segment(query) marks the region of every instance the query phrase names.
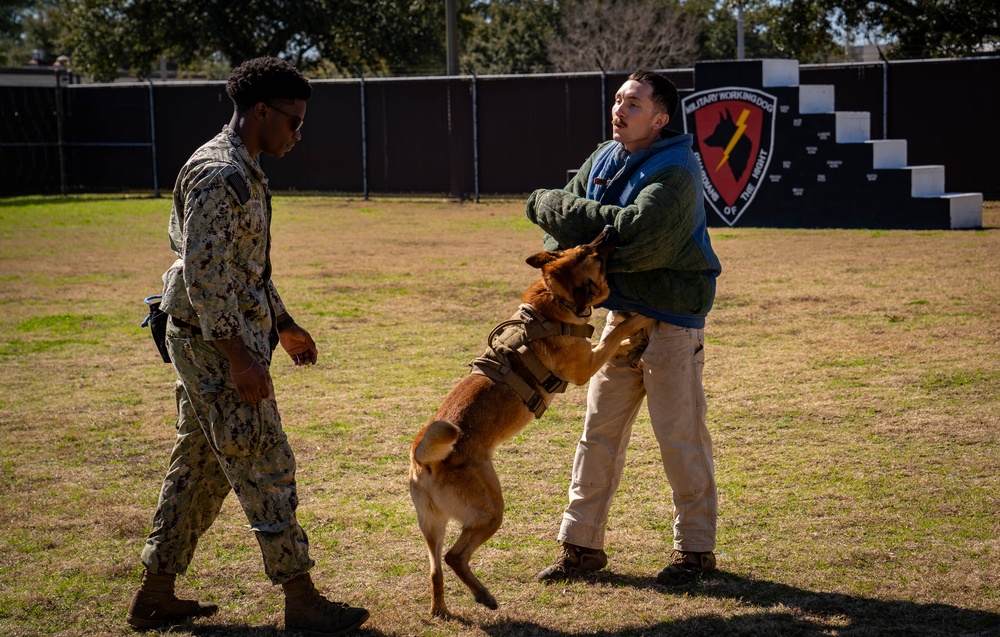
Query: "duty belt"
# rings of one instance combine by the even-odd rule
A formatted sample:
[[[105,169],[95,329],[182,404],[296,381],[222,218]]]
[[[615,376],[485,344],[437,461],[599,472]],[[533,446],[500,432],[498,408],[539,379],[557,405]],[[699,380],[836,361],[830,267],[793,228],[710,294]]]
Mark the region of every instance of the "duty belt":
[[[562,323],[548,320],[529,304],[520,304],[518,313],[492,330],[488,338],[488,350],[470,363],[472,369],[470,373],[480,374],[509,386],[517,393],[537,419],[548,409],[540,389],[548,394],[564,392],[569,384],[551,372],[529,348],[530,341],[551,336],[572,336],[590,338],[594,331],[593,326]],[[516,372],[510,364],[516,360],[524,367]]]
[[[187,322],[170,315],[170,322],[176,327],[189,330],[192,335],[199,335],[203,333],[200,327]]]

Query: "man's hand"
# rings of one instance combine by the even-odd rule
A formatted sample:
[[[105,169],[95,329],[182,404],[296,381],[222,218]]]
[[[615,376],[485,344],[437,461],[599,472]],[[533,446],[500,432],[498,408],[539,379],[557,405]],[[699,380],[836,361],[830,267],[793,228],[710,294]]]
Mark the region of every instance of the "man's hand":
[[[268,398],[272,392],[272,383],[267,369],[254,358],[241,338],[233,339],[219,339],[214,342],[226,356],[230,364],[230,372],[231,378],[239,394],[241,401],[249,403],[257,403]]]
[[[290,356],[295,365],[312,365],[317,362],[318,352],[316,345],[308,331],[294,323],[279,333],[279,340],[281,345]]]

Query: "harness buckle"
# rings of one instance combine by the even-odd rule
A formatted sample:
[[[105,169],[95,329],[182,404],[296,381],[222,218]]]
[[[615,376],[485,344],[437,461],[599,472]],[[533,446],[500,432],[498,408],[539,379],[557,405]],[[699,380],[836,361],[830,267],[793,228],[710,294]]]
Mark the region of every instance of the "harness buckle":
[[[538,410],[539,406],[544,406],[544,402],[542,398],[539,394],[535,393],[530,400],[526,403],[529,410],[534,413],[538,416]]]
[[[554,374],[550,373],[547,379],[541,382],[541,386],[547,393],[552,393],[563,384],[563,380]]]

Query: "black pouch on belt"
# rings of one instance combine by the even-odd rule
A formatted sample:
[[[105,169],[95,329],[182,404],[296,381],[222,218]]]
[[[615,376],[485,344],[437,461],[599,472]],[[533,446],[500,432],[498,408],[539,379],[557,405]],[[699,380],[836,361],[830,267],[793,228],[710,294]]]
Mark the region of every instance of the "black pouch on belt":
[[[155,345],[164,363],[171,363],[165,340],[167,320],[170,316],[160,309],[160,303],[162,299],[162,295],[153,295],[144,299],[148,309],[148,314],[139,326],[144,327],[149,327]]]

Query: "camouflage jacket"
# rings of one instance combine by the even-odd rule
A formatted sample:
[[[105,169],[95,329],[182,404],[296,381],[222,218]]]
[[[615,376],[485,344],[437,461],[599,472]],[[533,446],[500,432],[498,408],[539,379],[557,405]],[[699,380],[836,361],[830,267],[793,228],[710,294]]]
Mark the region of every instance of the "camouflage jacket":
[[[274,318],[286,310],[270,278],[269,246],[270,242],[271,196],[266,177],[255,159],[251,157],[239,136],[227,124],[221,133],[197,150],[181,169],[175,185],[169,228],[170,247],[178,258],[163,275],[164,289],[161,308],[171,316],[200,327],[206,340],[242,337],[250,349],[265,359],[271,359],[269,338]]]

